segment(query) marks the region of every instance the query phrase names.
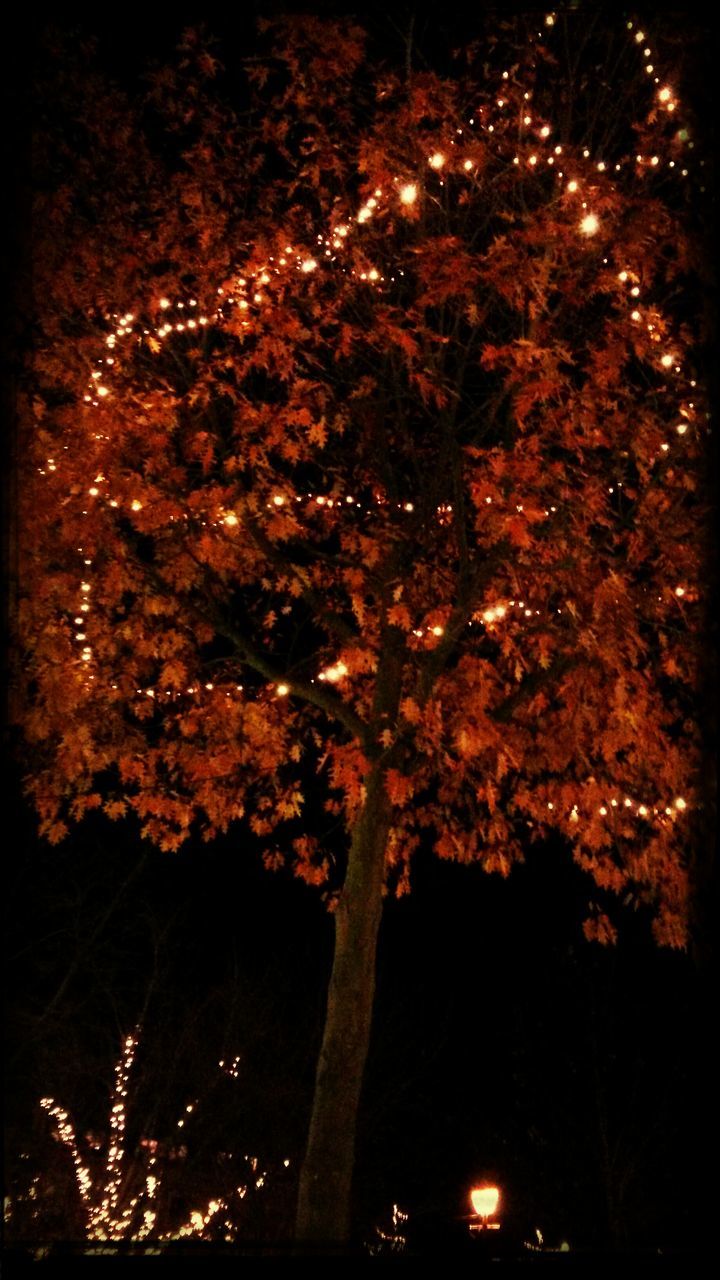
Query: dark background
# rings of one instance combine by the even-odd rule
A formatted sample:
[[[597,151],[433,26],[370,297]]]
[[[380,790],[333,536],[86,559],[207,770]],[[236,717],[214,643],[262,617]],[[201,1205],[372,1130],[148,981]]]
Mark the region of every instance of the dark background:
[[[528,1240],[539,1226],[547,1241],[581,1246],[686,1247],[710,1232],[712,1180],[702,1163],[710,1154],[715,1092],[709,1045],[709,934],[691,954],[657,950],[643,914],[626,913],[617,947],[602,948],[582,940],[589,885],[559,845],[536,846],[508,881],[418,855],[411,897],[388,902],[381,934],[376,1012],[360,1127],[356,1192],[358,1220],[368,1232],[398,1202],[418,1227],[466,1213],[472,1181],[493,1176],[503,1189],[506,1222]],[[176,1214],[212,1195],[228,1176],[229,1160],[255,1154],[268,1174],[265,1186],[248,1199],[247,1237],[287,1239],[292,1219],[295,1171],[302,1154],[331,953],[331,923],[317,894],[286,873],[266,874],[255,841],[241,829],[227,839],[165,855],[140,842],[136,827],[93,818],[56,849],[40,844],[7,739],[4,884],[8,914],[6,1117],[6,1175],[10,1194],[26,1196],[33,1177],[42,1174],[41,1205],[22,1200],[12,1229],[26,1238],[67,1238],[72,1188],[64,1155],[37,1100],[49,1093],[70,1111],[79,1133],[107,1134],[108,1097],[122,1036],[143,1020],[129,1113],[129,1147],[147,1136],[178,1146],[177,1119],[188,1102],[199,1102],[181,1137],[188,1151],[165,1180]],[[10,275],[11,335],[17,350],[27,341],[19,292],[33,230],[26,218],[27,141],[33,124],[26,97],[45,20],[29,15],[16,28],[7,83],[16,127],[9,133],[15,225],[4,245]],[[136,16],[120,8],[80,25],[100,38],[100,60],[113,75],[130,82],[149,58],[167,56],[192,10]],[[684,68],[685,90],[700,120],[711,110],[711,48],[700,12],[687,7],[647,15],[648,28]],[[233,18],[202,10],[231,71],[252,45],[255,16],[304,6],[255,4]],[[379,7],[360,11],[378,41],[397,38]],[[467,35],[467,23],[448,10],[443,20],[445,41]],[[12,508],[12,432],[4,470],[6,509]],[[417,9],[416,39],[432,43],[433,27]],[[314,3],[305,7],[323,15],[354,11],[352,6]],[[221,1073],[217,1063],[241,1055],[237,1080]],[[711,214],[700,213],[697,235],[705,235]],[[10,368],[8,409],[12,421],[14,380]],[[410,8],[394,20],[405,31]]]
[[[614,949],[585,943],[580,926],[589,897],[584,875],[571,867],[562,850],[536,847],[508,881],[419,856],[412,896],[388,902],[381,935],[377,1005],[360,1128],[357,1193],[360,1220],[379,1222],[395,1202],[421,1220],[467,1212],[469,1186],[489,1175],[504,1189],[507,1215],[529,1239],[533,1228],[576,1245],[629,1244],[680,1246],[696,1229],[691,1192],[703,1143],[698,1124],[700,987],[690,956],[653,948],[647,919],[628,918]],[[12,907],[9,980],[8,1167],[18,1184],[56,1157],[38,1097],[50,1093],[73,1115],[78,1133],[107,1133],[108,1098],[121,1038],[142,1016],[143,1027],[129,1104],[129,1148],[145,1136],[188,1146],[176,1209],[211,1196],[224,1175],[221,1153],[257,1156],[270,1173],[263,1193],[271,1223],[256,1204],[253,1234],[273,1233],[292,1210],[292,1175],[302,1151],[331,949],[331,923],[314,891],[283,873],[266,874],[248,837],[238,836],[170,855],[144,847],[130,822],[117,827],[95,818],[56,849],[37,845],[29,818],[21,813],[4,879]],[[240,1054],[238,1079],[223,1075],[217,1063]],[[174,1125],[188,1101],[198,1105],[181,1136]]]

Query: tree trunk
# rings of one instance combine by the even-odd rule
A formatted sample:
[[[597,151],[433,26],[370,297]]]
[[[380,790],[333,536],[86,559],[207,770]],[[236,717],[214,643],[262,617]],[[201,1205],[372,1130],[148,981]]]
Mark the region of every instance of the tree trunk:
[[[390,807],[385,790],[383,773],[376,764],[368,775],[365,803],[353,830],[345,882],[335,915],[335,948],[322,1045],[319,1058],[307,1148],[301,1173],[295,1236],[300,1244],[341,1244],[348,1240],[351,1186],[354,1161],[357,1112],[369,1043],[375,987],[376,946],[382,910],[386,842],[390,823]]]

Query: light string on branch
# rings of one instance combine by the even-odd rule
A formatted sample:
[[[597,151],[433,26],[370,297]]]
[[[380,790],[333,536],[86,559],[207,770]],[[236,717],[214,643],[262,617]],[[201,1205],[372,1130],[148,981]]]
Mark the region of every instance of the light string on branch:
[[[160,1214],[160,1192],[164,1177],[164,1163],[160,1156],[161,1146],[156,1139],[142,1138],[138,1148],[145,1153],[142,1179],[138,1188],[138,1174],[128,1176],[125,1139],[130,1073],[139,1041],[138,1029],[125,1038],[122,1054],[115,1068],[115,1086],[111,1097],[109,1142],[102,1173],[94,1177],[88,1160],[81,1155],[74,1124],[67,1111],[51,1097],[40,1098],[40,1105],[53,1122],[55,1135],[71,1156],[76,1185],[84,1214],[86,1238],[91,1241],[167,1241],[206,1237],[209,1228],[217,1226],[226,1241],[234,1241],[242,1226],[233,1211],[237,1202],[266,1187],[270,1167],[263,1168],[257,1156],[246,1154],[240,1158],[246,1169],[244,1180],[234,1188],[232,1195],[212,1196],[204,1206],[190,1210],[180,1226],[162,1225]],[[237,1054],[229,1061],[220,1059],[219,1068],[234,1080],[238,1078],[241,1055]],[[175,1128],[183,1129],[199,1104],[197,1099],[185,1105]],[[227,1165],[233,1158],[233,1152],[222,1152],[223,1160]],[[284,1170],[290,1168],[290,1159],[286,1157],[279,1163]],[[99,1145],[93,1134],[89,1135],[91,1148]],[[187,1148],[181,1147],[177,1153],[187,1157]],[[171,1159],[177,1149],[170,1148]],[[40,1183],[40,1174],[33,1181]]]
[[[397,173],[388,186],[376,186],[351,216],[334,220],[326,233],[318,233],[312,251],[289,244],[260,267],[234,273],[232,281],[216,288],[211,306],[193,296],[173,300],[163,295],[148,307],[144,320],[133,311],[106,314],[115,327],[105,338],[106,354],[98,358],[83,400],[95,409],[112,398],[120,353],[127,342],[145,347],[154,358],[175,335],[199,337],[210,328],[223,329],[232,313],[240,314],[240,331],[251,330],[277,282],[293,274],[311,279],[337,264],[361,285],[381,294],[396,278],[389,268],[371,264],[365,271],[343,266],[343,258],[352,242],[362,243],[365,228],[393,208],[410,211],[418,202],[449,181],[476,182],[476,163],[463,128],[458,127],[453,137],[427,154],[425,171]],[[571,211],[579,238],[590,241],[604,232],[602,215],[592,206],[603,182],[612,190],[612,175],[631,162],[593,159],[587,147],[574,159],[569,147],[554,141],[557,131],[551,121],[538,118],[527,90],[518,98],[506,70],[501,77],[509,86],[495,97],[492,119],[488,106],[481,104],[467,122],[471,130],[498,137],[511,119],[517,125],[523,149],[513,156],[512,165],[526,175],[552,168],[559,199]],[[669,322],[643,297],[641,264],[628,262],[615,272],[617,305],[626,305],[631,322],[644,327],[658,350],[653,362],[658,375],[674,379],[673,395],[680,401],[672,436],[660,445],[657,461],[663,461],[700,426],[695,396],[696,381],[686,375],[681,341],[672,339]],[[371,508],[353,494],[296,493],[291,490],[270,492],[263,508],[269,511],[300,507],[307,520],[317,513],[363,514]],[[80,665],[88,682],[96,679],[88,633],[92,602],[91,559],[86,556],[73,618]],[[674,89],[658,77],[644,33],[627,23],[634,45],[642,47],[645,72],[653,81],[656,112],[674,120],[680,103]],[[142,498],[115,496],[102,469],[91,477],[86,498],[138,516],[143,509]],[[497,623],[530,619],[541,614],[500,600],[488,607],[467,624],[492,632]],[[237,534],[242,523],[234,510],[208,510],[200,525]],[[687,178],[688,169],[655,154],[633,157],[632,170],[653,173],[664,166]],[[318,681],[338,686],[349,677],[349,669],[341,657],[315,672]],[[431,644],[442,636],[442,627],[412,627],[407,641]],[[137,688],[138,696],[159,701],[183,697],[178,691]],[[485,501],[504,513],[523,514],[524,505],[508,497],[505,504],[488,496]],[[638,815],[682,812],[683,806],[633,805]],[[41,472],[55,479],[63,471],[60,458],[52,455]],[[695,599],[694,586],[679,582],[672,587],[675,598]],[[188,685],[188,697],[216,691],[214,681]],[[279,699],[292,695],[292,681],[268,686]],[[227,699],[243,693],[243,685],[233,683],[222,691]],[[412,518],[413,502],[395,503],[396,510]],[[682,127],[675,136],[676,144],[694,145]],[[449,503],[437,508],[439,523],[453,511]],[[553,505],[542,512],[548,521],[557,509]],[[620,480],[607,488],[610,495],[623,486]],[[546,15],[545,26],[555,26],[555,14]],[[374,506],[387,506],[383,496],[375,496]],[[601,262],[613,273],[607,256]]]

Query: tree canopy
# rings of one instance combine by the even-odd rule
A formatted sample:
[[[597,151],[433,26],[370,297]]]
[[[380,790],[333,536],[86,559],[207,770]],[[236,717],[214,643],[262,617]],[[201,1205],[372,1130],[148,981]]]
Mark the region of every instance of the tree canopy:
[[[262,99],[240,120],[212,96],[213,60],[189,33],[179,68],[155,73],[146,102],[133,102],[91,79],[74,105],[76,137],[65,132],[65,172],[37,197],[36,251],[39,326],[21,522],[27,554],[22,629],[29,642],[27,728],[41,764],[31,782],[48,837],[61,838],[67,821],[102,803],[112,818],[135,809],[149,837],[172,850],[199,824],[207,839],[243,815],[268,841],[268,863],[290,856],[285,824],[302,814],[303,787],[326,788],[326,805],[351,825],[358,811],[368,759],[384,758],[393,814],[387,869],[397,892],[408,888],[412,850],[431,831],[437,853],[506,873],[530,836],[557,827],[600,886],[654,899],[660,938],[681,942],[685,904],[682,851],[697,754],[692,712],[699,543],[694,471],[703,436],[686,322],[672,311],[692,252],[666,187],[682,162],[673,87],[649,79],[636,156],[565,126],[552,97],[550,30],[526,49],[523,63],[478,73],[479,50],[468,49],[454,79],[368,67],[359,28],[293,19],[278,31],[273,59],[249,64]],[[291,839],[299,873],[320,883],[333,874],[319,842],[306,832]],[[397,704],[378,719],[378,691],[392,658]]]
[[[54,71],[63,128],[48,120],[35,139],[35,334],[23,430],[21,637],[25,654],[19,712],[32,753],[31,789],[46,837],[55,842],[89,809],[140,816],[143,834],[170,852],[198,830],[208,840],[241,820],[266,841],[265,859],[324,887],[331,908],[351,900],[352,849],[374,838],[381,844],[380,892],[409,890],[414,850],[429,841],[437,854],[506,875],[531,841],[556,830],[600,893],[585,932],[604,941],[613,936],[608,891],[652,906],[657,940],[678,947],[686,937],[688,820],[696,800],[700,573],[705,499],[697,489],[706,419],[694,368],[688,282],[697,270],[685,209],[687,130],[678,89],[631,22],[588,38],[572,14],[498,22],[439,72],[381,61],[355,22],[293,17],[263,22],[244,97],[230,105],[211,45],[187,31],[176,64],[154,69],[140,94],[120,90],[97,74]],[[337,820],[349,834],[348,862],[308,819],[308,808]],[[577,52],[565,68],[560,26]],[[604,80],[583,63],[600,57]]]

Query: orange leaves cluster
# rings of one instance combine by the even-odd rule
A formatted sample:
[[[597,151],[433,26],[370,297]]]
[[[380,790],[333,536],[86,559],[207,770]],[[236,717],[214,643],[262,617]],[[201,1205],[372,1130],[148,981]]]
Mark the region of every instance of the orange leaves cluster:
[[[497,97],[535,75],[522,48],[514,82],[494,87],[492,69],[472,86],[424,72],[406,78],[366,62],[364,35],[354,23],[291,17],[263,23],[270,58],[248,67],[261,107],[246,126],[204,92],[216,68],[195,46],[186,66],[153,78],[149,99],[186,161],[167,164],[144,134],[144,113],[76,75],[68,117],[88,120],[96,152],[92,172],[56,130],[58,181],[50,141],[42,143],[37,255],[39,330],[23,446],[23,596],[18,620],[25,654],[20,715],[35,758],[34,796],[49,839],[99,803],[97,776],[112,778],[104,809],[112,820],[134,812],[148,837],[171,849],[198,828],[209,838],[242,817],[268,845],[267,866],[289,859],[311,884],[328,879],[327,856],[309,836],[295,838],[308,779],[350,829],[365,803],[368,767],[382,752],[394,822],[387,860],[400,892],[409,886],[409,857],[419,840],[434,840],[437,852],[505,875],[527,840],[555,827],[604,893],[633,888],[658,904],[658,936],[676,939],[686,904],[680,830],[601,813],[609,798],[687,795],[698,748],[691,725],[698,661],[699,506],[695,484],[701,404],[657,359],[666,342],[686,353],[690,337],[673,315],[675,259],[690,261],[683,228],[633,180],[634,166],[601,180],[595,168],[587,192],[607,233],[593,242],[578,234],[578,205],[550,170],[516,165],[517,131],[488,130]],[[643,283],[643,325],[633,322],[622,270]],[[88,404],[87,381],[101,366],[112,393]],[[193,302],[208,320],[204,331],[177,326]],[[80,627],[78,582],[88,575],[90,607]],[[532,115],[552,114],[539,81]],[[73,182],[90,212],[76,223]],[[477,102],[483,128],[468,125],[467,102]],[[581,151],[561,163],[588,174]],[[418,198],[404,206],[399,191],[411,180]],[[129,307],[136,329],[116,337]],[[593,937],[612,933],[598,916]]]

